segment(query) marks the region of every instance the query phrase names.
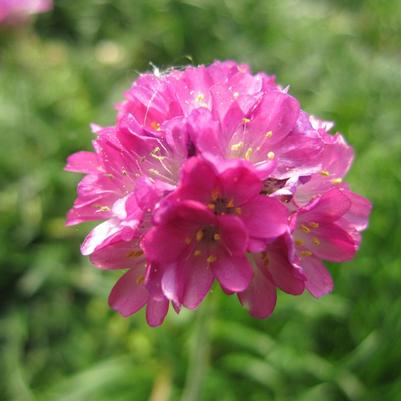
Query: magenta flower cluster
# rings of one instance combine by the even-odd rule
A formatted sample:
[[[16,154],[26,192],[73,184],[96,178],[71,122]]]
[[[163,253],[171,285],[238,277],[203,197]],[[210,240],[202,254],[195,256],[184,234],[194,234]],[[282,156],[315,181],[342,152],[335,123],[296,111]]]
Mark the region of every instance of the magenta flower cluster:
[[[333,123],[321,121],[301,110],[298,101],[275,82],[275,77],[260,73],[252,76],[248,66],[229,61],[180,70],[141,75],[125,94],[125,100],[119,106],[115,125],[104,128],[94,125],[94,152],[78,152],[69,157],[66,170],[87,174],[78,185],[78,197],[68,215],[68,225],[94,220],[105,220],[90,232],[81,246],[82,255],[89,255],[92,264],[102,269],[128,269],[111,290],[109,305],[126,317],[145,306],[148,324],[155,327],[163,322],[170,304],[178,313],[182,307],[194,309],[201,303],[216,281],[227,295],[235,294],[254,317],[265,318],[271,314],[275,306],[277,289],[296,296],[308,290],[315,298],[331,292],[334,282],[321,261],[343,262],[352,258],[360,245],[360,232],[366,228],[371,206],[368,200],[351,191],[343,179],[352,162],[353,151],[340,134],[330,134]]]
[[[0,24],[4,23],[9,24],[15,24],[23,22],[33,14],[45,12],[50,10],[53,5],[52,0],[0,0]]]

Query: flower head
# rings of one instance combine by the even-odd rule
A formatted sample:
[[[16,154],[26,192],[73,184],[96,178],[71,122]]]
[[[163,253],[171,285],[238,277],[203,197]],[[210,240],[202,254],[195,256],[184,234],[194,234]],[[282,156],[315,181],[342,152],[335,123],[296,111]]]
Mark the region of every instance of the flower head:
[[[274,78],[261,73],[252,76],[247,66],[228,61],[202,66],[140,76],[125,95],[125,100],[120,104],[115,125],[104,128],[94,125],[94,152],[78,152],[69,157],[66,170],[86,174],[78,186],[78,197],[68,215],[67,223],[71,225],[91,220],[105,220],[89,233],[81,248],[83,254],[88,255],[95,266],[102,269],[128,269],[112,289],[109,299],[111,307],[127,317],[145,306],[148,324],[155,326],[162,323],[171,304],[177,313],[183,307],[194,309],[201,303],[215,282],[228,294],[237,294],[240,301],[254,317],[265,318],[274,311],[277,289],[297,296],[306,290],[318,297],[332,291],[332,280],[321,260],[339,262],[351,259],[359,247],[361,231],[366,228],[371,205],[365,198],[352,192],[343,179],[352,162],[353,151],[340,134],[330,134],[333,123],[321,121],[301,110],[298,101],[275,83]]]

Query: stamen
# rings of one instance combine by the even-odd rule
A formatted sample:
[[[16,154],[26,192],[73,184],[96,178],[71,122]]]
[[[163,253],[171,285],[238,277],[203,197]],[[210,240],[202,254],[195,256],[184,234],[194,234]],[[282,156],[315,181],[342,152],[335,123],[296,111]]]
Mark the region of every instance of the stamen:
[[[326,170],[323,170],[319,173],[323,176],[327,176],[326,177],[330,176],[330,172]]]
[[[136,278],[136,282],[138,285],[142,285],[144,283],[145,279],[144,275],[140,275]]]
[[[203,93],[197,93],[199,94],[195,97],[195,101],[199,106],[207,108],[208,106],[208,105],[204,100],[205,97]]]
[[[214,240],[217,241],[221,240],[221,238],[220,234],[216,233],[215,233],[213,237]]]
[[[267,158],[270,160],[273,160],[275,157],[275,153],[273,151],[269,151],[267,154]]]
[[[211,255],[207,257],[207,263],[211,264],[212,263],[216,261],[217,259],[218,258],[214,255]]]
[[[244,117],[242,120],[244,124],[249,123],[251,120],[248,118]]]
[[[150,154],[152,157],[158,160],[162,160],[166,158],[163,156],[161,156],[160,151],[160,146],[159,148],[158,146],[154,148]]]
[[[229,208],[233,208],[234,206],[234,204],[233,199],[230,199],[227,203],[226,207]]]
[[[207,205],[209,209],[214,211],[216,206],[214,203],[210,203]]]
[[[189,245],[191,242],[191,238],[187,237],[186,237],[184,241],[185,243],[185,244]]]
[[[250,157],[251,159],[253,152],[253,150],[250,146],[246,151],[244,156],[246,160],[250,160]]]
[[[127,255],[128,258],[134,258],[142,256],[144,254],[142,250],[132,250],[134,251],[130,251]]]
[[[342,183],[342,178],[335,178],[330,181],[334,184],[338,184]]]
[[[304,231],[305,233],[309,233],[311,232],[310,227],[309,229],[306,225],[302,224],[300,225],[302,226],[300,226],[303,232]]]
[[[159,123],[155,121],[153,121],[152,123],[151,121],[150,127],[156,131],[160,131],[161,127],[160,129],[160,123]]]
[[[320,240],[316,237],[313,237],[312,240],[313,244],[317,246],[321,245],[320,244]]]
[[[304,243],[304,241],[300,240],[295,240],[296,247],[297,246],[302,246]]]
[[[237,152],[235,151],[240,151],[244,145],[244,142],[240,141],[242,142],[239,142],[235,144],[231,145],[231,150]]]
[[[198,249],[194,251],[194,256],[200,256],[201,255],[201,251]]]
[[[200,242],[203,238],[204,235],[203,230],[198,230],[196,233],[196,241]]]
[[[196,102],[200,103],[203,102],[204,98],[204,94],[203,93],[199,93],[195,98]]]
[[[308,257],[313,255],[313,254],[312,252],[308,250],[305,250],[301,252],[301,256]]]
[[[242,209],[240,207],[236,207],[235,210],[235,212],[237,215],[241,215],[242,213]]]
[[[106,206],[101,206],[98,205],[94,207],[97,209],[97,212],[107,212],[111,211],[110,207]]]
[[[238,92],[234,92],[233,95],[234,99],[237,99],[240,95],[240,93]]]
[[[213,191],[212,189],[211,197],[212,201],[216,201],[219,197],[220,195],[220,191],[218,189],[214,189]]]
[[[271,138],[273,136],[273,132],[271,130],[267,132],[266,131],[265,137],[267,138]]]
[[[311,222],[310,221],[309,226],[314,229],[319,228],[319,223],[315,222]]]

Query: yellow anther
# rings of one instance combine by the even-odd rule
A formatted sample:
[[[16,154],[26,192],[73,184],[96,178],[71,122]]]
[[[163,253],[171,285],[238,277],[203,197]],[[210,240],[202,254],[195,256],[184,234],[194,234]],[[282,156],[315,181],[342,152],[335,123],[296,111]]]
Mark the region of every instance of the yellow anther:
[[[237,152],[235,151],[240,151],[243,147],[244,146],[244,142],[241,141],[235,144],[231,145],[231,150]]]
[[[295,244],[298,246],[302,246],[304,243],[304,241],[300,240],[295,240]]]
[[[313,237],[312,240],[313,244],[317,246],[321,245],[320,244],[320,240],[316,237]]]
[[[215,233],[213,237],[215,241],[217,241],[221,240],[221,235],[217,233]]]
[[[301,252],[301,256],[305,257],[312,256],[313,254],[312,252],[308,250],[305,250]]]
[[[214,203],[210,203],[207,205],[210,210],[215,210],[215,204]]]
[[[194,251],[194,256],[200,256],[201,255],[201,251],[198,249]]]
[[[300,226],[302,230],[303,231],[306,233],[310,233],[311,232],[310,228],[303,224]]]
[[[106,206],[96,206],[97,210],[97,212],[107,212],[111,211],[110,207]]]
[[[327,176],[326,177],[330,176],[330,172],[326,170],[321,170],[320,174],[323,176]]]
[[[185,244],[189,245],[191,242],[191,238],[187,237],[186,237],[184,241],[185,243]]]
[[[134,251],[130,251],[127,255],[128,258],[134,258],[142,256],[144,254],[142,250],[132,250]]]
[[[104,176],[108,178],[113,178],[113,174],[109,173],[105,173]]]
[[[335,178],[331,180],[331,183],[335,184],[339,184],[342,183],[342,178]]]
[[[240,93],[238,92],[234,92],[233,95],[233,96],[236,100],[240,95]]]
[[[211,196],[212,201],[216,201],[219,197],[220,195],[220,191],[218,189],[214,189],[213,191],[212,189]]]
[[[235,210],[235,214],[240,215],[242,214],[242,209],[240,207],[236,207]]]
[[[271,130],[267,132],[266,131],[265,136],[267,138],[271,138],[273,136],[273,132]]]
[[[203,93],[199,93],[195,98],[195,101],[199,106],[207,108],[208,106],[209,105],[205,102],[204,101],[205,97]]]
[[[136,283],[139,285],[143,284],[145,280],[145,279],[144,275],[139,275],[136,279]]]
[[[250,157],[251,159],[253,152],[253,150],[250,146],[246,151],[244,156],[246,160],[250,160]]]
[[[227,203],[227,208],[232,208],[234,207],[234,203],[233,199],[230,199]]]
[[[244,124],[249,123],[251,120],[248,118],[244,117],[242,120]]]
[[[158,131],[160,131],[160,123],[159,123],[155,121],[153,121],[152,123],[151,121],[150,127],[155,130]]]
[[[204,235],[202,230],[198,230],[196,233],[196,241],[200,242],[202,240]]]
[[[153,157],[159,160],[161,160],[165,158],[166,157],[161,156],[160,151],[160,147],[155,147],[150,154]]]
[[[205,97],[203,93],[199,93],[195,98],[196,102],[200,103],[203,102],[203,101]]]
[[[216,261],[217,259],[217,257],[213,255],[209,255],[207,258],[207,263],[211,264],[212,263]]]
[[[151,168],[148,170],[151,174],[158,175],[156,176],[160,175],[160,172],[157,170],[153,168]]]
[[[267,154],[267,158],[270,160],[273,160],[275,157],[275,153],[273,151],[269,151]]]
[[[319,228],[319,223],[315,222],[311,222],[310,221],[309,226],[314,229]]]

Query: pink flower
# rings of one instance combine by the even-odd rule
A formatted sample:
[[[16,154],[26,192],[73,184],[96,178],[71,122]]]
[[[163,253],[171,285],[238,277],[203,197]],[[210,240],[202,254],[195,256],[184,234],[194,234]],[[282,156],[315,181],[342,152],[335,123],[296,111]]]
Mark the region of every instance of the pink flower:
[[[49,11],[53,7],[52,0],[0,0],[0,23],[14,24],[18,23],[23,22],[30,16],[34,14]]]
[[[231,167],[220,173],[214,167],[211,163],[196,157],[191,157],[182,168],[182,179],[178,189],[162,202],[156,215],[156,226],[148,232],[143,241],[144,250],[149,259],[158,263],[165,272],[163,281],[169,298],[189,308],[194,308],[201,302],[216,277],[223,288],[232,292],[238,292],[246,289],[252,276],[252,271],[245,255],[246,250],[263,250],[269,240],[276,238],[286,232],[288,227],[288,213],[286,208],[276,199],[260,195],[262,183],[256,174],[244,162],[239,160]]]
[[[125,100],[120,104],[115,125],[104,128],[92,124],[95,136],[93,152],[77,152],[68,158],[66,170],[86,174],[78,186],[78,196],[66,220],[70,226],[86,221],[104,220],[89,233],[80,250],[100,269],[128,269],[112,289],[109,299],[111,307],[126,317],[146,306],[147,322],[154,327],[162,323],[171,303],[177,314],[182,307],[193,309],[200,304],[216,280],[227,294],[236,293],[240,301],[254,317],[265,318],[274,311],[277,289],[297,296],[306,289],[317,297],[332,291],[332,280],[321,260],[340,262],[352,258],[360,245],[361,231],[366,228],[371,207],[369,201],[350,190],[344,179],[352,161],[353,151],[340,134],[330,134],[333,123],[321,121],[301,110],[298,101],[263,73],[252,75],[248,66],[229,61],[205,66],[145,74],[139,77],[125,95]]]

